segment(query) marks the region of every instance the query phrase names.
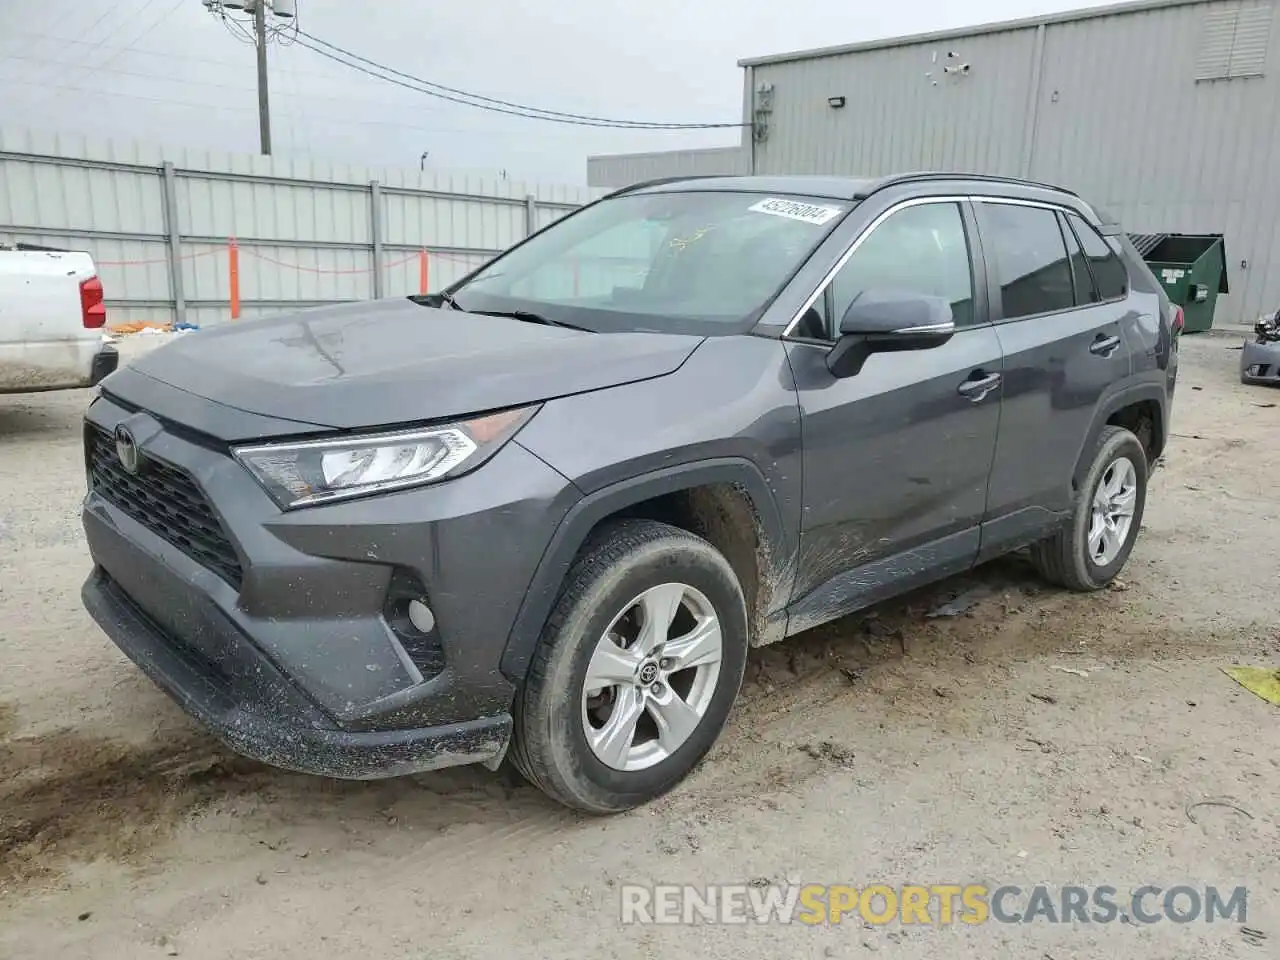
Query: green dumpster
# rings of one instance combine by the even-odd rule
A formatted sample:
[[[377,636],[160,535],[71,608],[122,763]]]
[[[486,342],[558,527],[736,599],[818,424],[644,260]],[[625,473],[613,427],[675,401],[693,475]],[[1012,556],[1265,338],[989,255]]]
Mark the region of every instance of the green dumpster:
[[[1211,329],[1218,296],[1229,292],[1224,239],[1222,234],[1130,234],[1131,240],[1165,290],[1173,303],[1184,308],[1184,332],[1199,332]]]

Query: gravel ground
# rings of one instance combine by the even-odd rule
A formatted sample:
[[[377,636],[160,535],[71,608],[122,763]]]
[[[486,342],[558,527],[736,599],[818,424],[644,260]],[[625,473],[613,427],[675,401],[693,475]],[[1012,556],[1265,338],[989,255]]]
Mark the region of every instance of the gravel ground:
[[[76,515],[83,482],[77,427],[87,392],[0,398],[0,957],[392,958],[537,957],[861,957],[874,952],[905,958],[1227,958],[1280,956],[1280,712],[1229,680],[1219,668],[1235,663],[1280,665],[1276,610],[1280,393],[1238,385],[1232,338],[1187,337],[1168,466],[1155,476],[1143,534],[1118,589],[1083,597],[1044,588],[1014,559],[753,654],[741,703],[719,747],[679,791],[650,807],[608,820],[577,818],[511,779],[468,768],[380,784],[330,782],[272,770],[225,753],[135,670],[82,612],[77,593],[89,566]],[[630,883],[777,883],[1111,885],[1124,893],[1142,884],[1249,887],[1248,923],[1005,925],[714,925],[621,927],[620,886]],[[978,604],[957,617],[925,617],[936,604],[976,588]],[[1239,806],[1187,807],[1208,797],[1229,798]]]

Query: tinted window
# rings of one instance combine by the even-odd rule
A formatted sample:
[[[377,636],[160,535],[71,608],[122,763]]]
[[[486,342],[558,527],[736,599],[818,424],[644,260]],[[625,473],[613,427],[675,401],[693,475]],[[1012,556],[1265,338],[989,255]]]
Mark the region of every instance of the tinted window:
[[[1069,215],[1070,222],[1082,245],[1092,271],[1093,277],[1102,300],[1110,300],[1125,296],[1128,288],[1127,272],[1120,258],[1095,229],[1076,214]]]
[[[1063,237],[1054,211],[1043,208],[1005,204],[984,204],[984,234],[990,233],[990,245],[1002,294],[1004,318],[1009,319],[1075,307],[1075,295]]]
[[[940,297],[951,303],[956,325],[972,324],[974,319],[972,274],[967,239],[959,207],[952,203],[931,203],[905,208],[893,214],[868,234],[832,281],[833,322],[828,321],[827,330],[834,331],[844,313],[857,298],[869,289],[898,291]]]
[[[1083,253],[1074,233],[1068,229],[1063,231],[1071,263],[1075,294],[1076,305],[1087,305],[1091,303],[1098,302],[1099,298]]]

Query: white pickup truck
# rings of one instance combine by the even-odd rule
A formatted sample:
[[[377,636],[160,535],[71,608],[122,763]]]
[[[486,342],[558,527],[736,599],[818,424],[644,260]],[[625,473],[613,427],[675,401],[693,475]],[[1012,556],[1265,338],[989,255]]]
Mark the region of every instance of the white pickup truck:
[[[57,250],[23,244],[0,247],[0,394],[93,386],[118,366],[118,352],[103,341],[106,318],[103,287],[89,253]]]

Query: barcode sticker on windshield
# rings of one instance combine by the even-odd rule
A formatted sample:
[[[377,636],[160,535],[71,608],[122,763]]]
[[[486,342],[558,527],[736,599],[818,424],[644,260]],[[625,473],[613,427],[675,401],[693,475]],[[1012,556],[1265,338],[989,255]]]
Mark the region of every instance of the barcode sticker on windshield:
[[[821,225],[827,223],[844,212],[843,208],[826,206],[775,198],[768,198],[751,206],[748,210]]]

